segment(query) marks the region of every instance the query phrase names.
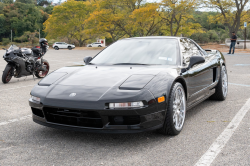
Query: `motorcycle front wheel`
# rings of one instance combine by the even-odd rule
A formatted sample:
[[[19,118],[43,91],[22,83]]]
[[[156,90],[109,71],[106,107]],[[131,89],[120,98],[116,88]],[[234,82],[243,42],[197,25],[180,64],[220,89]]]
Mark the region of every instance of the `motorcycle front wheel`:
[[[42,65],[46,66],[46,70],[44,71],[37,71],[35,72],[35,76],[38,78],[43,78],[48,74],[50,67],[48,61],[44,59]]]
[[[5,84],[9,82],[11,79],[13,75],[13,71],[14,67],[10,65],[6,65],[5,70],[3,72],[2,78],[2,82]]]

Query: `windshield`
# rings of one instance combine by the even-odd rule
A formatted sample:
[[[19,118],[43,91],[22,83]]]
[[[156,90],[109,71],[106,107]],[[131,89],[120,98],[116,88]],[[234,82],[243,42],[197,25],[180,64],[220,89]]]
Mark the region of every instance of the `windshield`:
[[[11,53],[10,52],[15,50],[19,50],[19,48],[15,45],[11,45],[7,51],[7,53]]]
[[[93,64],[139,64],[160,65],[176,65],[177,63],[178,58],[177,46],[178,42],[177,39],[125,39],[117,42],[113,44],[104,50],[95,57],[91,62]]]
[[[11,45],[8,50],[11,51],[18,50],[19,48],[15,45]]]

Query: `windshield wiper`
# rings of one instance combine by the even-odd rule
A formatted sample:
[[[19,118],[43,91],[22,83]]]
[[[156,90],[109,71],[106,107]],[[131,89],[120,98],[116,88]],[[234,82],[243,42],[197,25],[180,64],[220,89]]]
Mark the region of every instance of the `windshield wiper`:
[[[148,64],[136,63],[117,63],[112,65],[150,65],[152,64]]]

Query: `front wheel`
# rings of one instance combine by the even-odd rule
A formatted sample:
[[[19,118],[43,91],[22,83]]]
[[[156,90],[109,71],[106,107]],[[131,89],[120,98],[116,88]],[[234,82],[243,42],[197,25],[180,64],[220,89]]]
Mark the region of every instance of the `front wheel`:
[[[184,125],[186,113],[186,99],[185,92],[183,87],[181,83],[176,82],[173,86],[170,93],[167,110],[165,120],[163,127],[159,130],[159,132],[165,135],[173,135],[171,136],[177,135],[180,133]]]
[[[45,66],[46,70],[44,71],[37,71],[35,72],[35,76],[38,78],[43,78],[48,74],[50,67],[48,61],[44,59],[42,65]]]
[[[72,47],[68,47],[69,50],[72,50]]]
[[[14,67],[10,65],[6,65],[6,67],[4,71],[3,72],[2,78],[2,82],[5,84],[9,82],[11,79],[13,75]]]

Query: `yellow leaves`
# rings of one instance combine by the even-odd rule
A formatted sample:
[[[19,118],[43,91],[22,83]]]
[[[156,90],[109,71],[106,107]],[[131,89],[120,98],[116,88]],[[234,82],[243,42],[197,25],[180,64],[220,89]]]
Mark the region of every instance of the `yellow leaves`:
[[[113,41],[122,37],[145,36],[162,34],[169,35],[178,35],[183,33],[188,35],[195,32],[202,32],[200,24],[192,23],[193,18],[192,13],[197,3],[197,0],[164,0],[160,3],[146,3],[146,1],[138,0],[90,0],[85,2],[81,1],[68,0],[61,5],[55,7],[52,14],[44,24],[48,37],[53,38],[61,36],[67,36],[76,37],[96,34],[103,36],[112,37]]]
[[[89,2],[78,1],[70,0],[66,1],[68,2],[61,3],[63,4],[57,6],[53,9],[53,13],[49,16],[48,20],[44,23],[45,29],[44,31],[47,33],[47,38],[50,39],[60,37],[65,37],[72,38],[83,41],[83,38],[88,38],[88,36],[85,29],[85,21],[89,16],[90,11],[91,13],[91,6]]]
[[[162,13],[161,15],[166,25],[163,29],[164,34],[166,35],[177,36],[181,34],[190,35],[195,32],[202,32],[201,25],[197,23],[192,23],[193,18],[193,14],[192,16],[194,10],[197,5],[198,1],[196,0],[174,0],[176,1],[170,0],[162,0],[161,4],[162,8],[161,9]]]

